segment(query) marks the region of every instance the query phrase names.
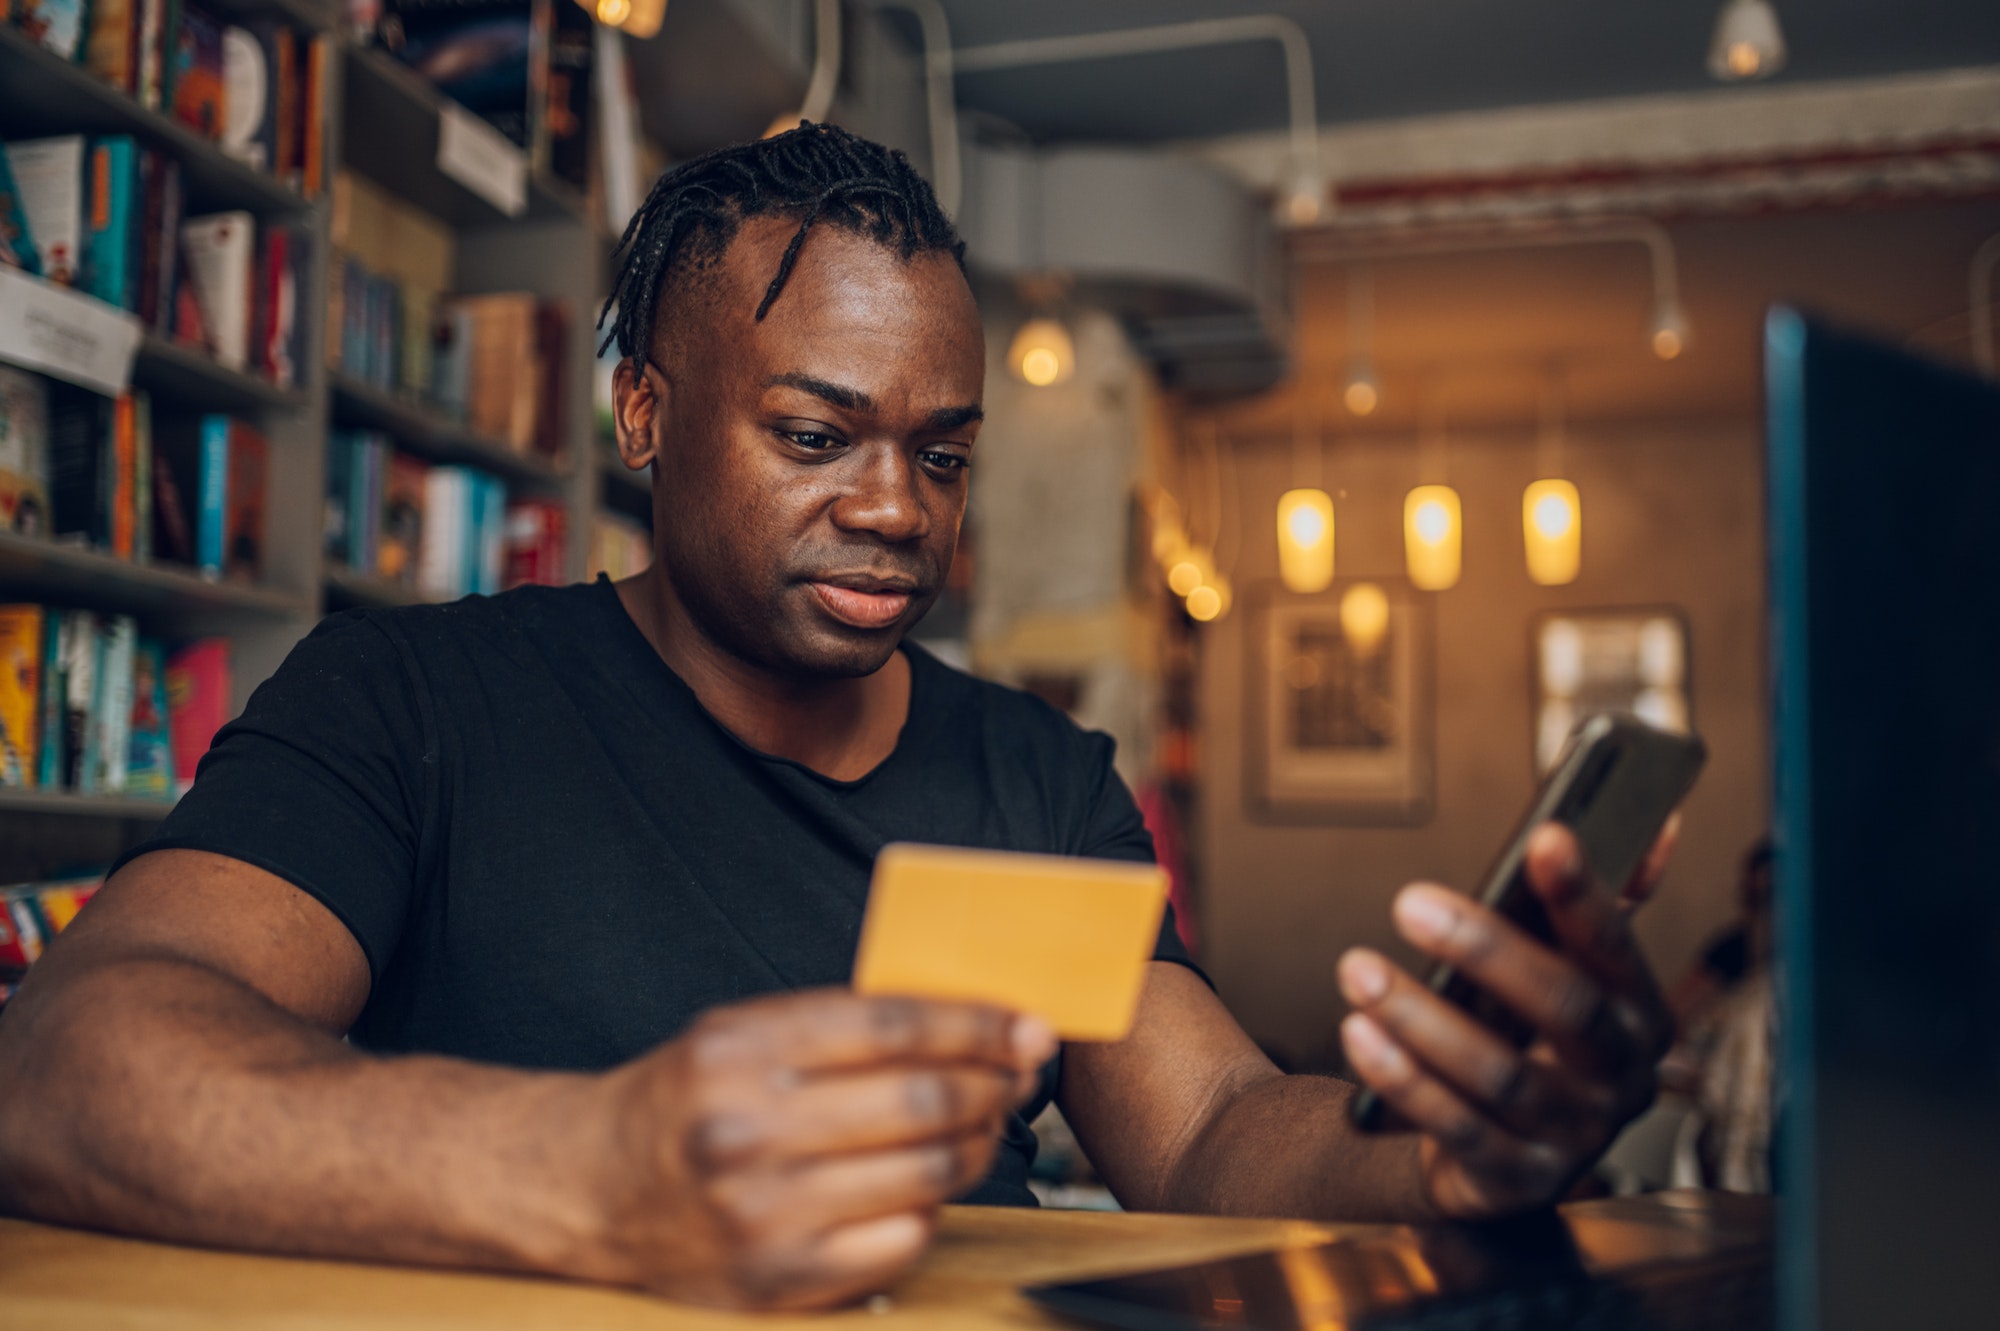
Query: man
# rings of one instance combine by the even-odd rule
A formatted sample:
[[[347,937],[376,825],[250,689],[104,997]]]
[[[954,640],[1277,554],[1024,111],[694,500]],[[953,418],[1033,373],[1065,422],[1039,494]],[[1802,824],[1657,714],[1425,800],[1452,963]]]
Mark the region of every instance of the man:
[[[1365,1138],[1348,1127],[1346,1083],[1280,1075],[1243,1035],[1164,927],[1134,1031],[1123,1043],[1062,1049],[1038,1020],[959,1004],[859,999],[845,984],[874,851],[898,839],[1137,859],[1151,849],[1103,739],[1032,699],[958,674],[901,640],[936,596],[952,557],[979,418],[985,356],[952,227],[901,155],[819,125],[686,164],[661,180],[627,233],[617,298],[617,434],[626,465],[653,468],[657,565],[623,584],[523,591],[436,608],[334,616],[307,639],[217,742],[190,794],[37,967],[0,1024],[0,1200],[24,1214],[214,1245],[566,1274],[738,1306],[823,1307],[881,1288],[918,1257],[944,1200],[1026,1201],[1027,1117],[1053,1094],[1112,1190],[1128,1207],[1379,1219],[1493,1214],[1553,1200],[1647,1100],[1670,1020],[1613,898],[1586,881],[1567,834],[1544,828],[1531,863],[1562,948],[1551,951],[1440,887],[1407,888],[1394,913],[1406,938],[1463,966],[1545,1033],[1524,1058],[1373,952],[1342,958],[1349,1056],[1422,1133]]]

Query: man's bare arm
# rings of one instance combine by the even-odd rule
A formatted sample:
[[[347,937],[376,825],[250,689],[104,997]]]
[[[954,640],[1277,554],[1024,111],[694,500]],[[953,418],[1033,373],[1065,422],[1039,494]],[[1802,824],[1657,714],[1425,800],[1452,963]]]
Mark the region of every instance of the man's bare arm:
[[[986,1009],[818,994],[783,995],[717,1011],[653,1053],[603,1075],[524,1072],[435,1057],[377,1058],[339,1039],[365,1001],[370,977],[358,944],[326,907],[273,875],[221,856],[161,850],[122,869],[36,966],[0,1022],[0,1207],[43,1218],[218,1246],[429,1264],[539,1271],[650,1287],[686,1299],[739,1306],[820,1306],[881,1287],[923,1249],[937,1205],[985,1175],[1001,1119],[1054,1047],[1046,1028]]]

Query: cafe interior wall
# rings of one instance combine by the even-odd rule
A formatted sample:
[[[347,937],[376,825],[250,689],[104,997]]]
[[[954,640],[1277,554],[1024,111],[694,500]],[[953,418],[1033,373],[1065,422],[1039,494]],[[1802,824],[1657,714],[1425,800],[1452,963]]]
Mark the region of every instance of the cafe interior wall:
[[[1644,348],[1648,292],[1644,254],[1605,247],[1431,257],[1374,268],[1383,407],[1367,422],[1344,414],[1338,398],[1347,331],[1340,266],[1302,269],[1298,353],[1303,370],[1266,397],[1225,407],[1185,406],[1176,423],[1183,439],[1216,428],[1234,608],[1200,631],[1200,805],[1194,839],[1204,966],[1251,1035],[1290,1067],[1338,1067],[1336,957],[1349,944],[1375,944],[1408,961],[1388,922],[1394,890],[1416,877],[1472,887],[1534,787],[1530,626],[1542,610],[1674,606],[1689,623],[1691,719],[1710,746],[1710,762],[1687,806],[1683,841],[1660,894],[1639,914],[1638,934],[1659,975],[1670,981],[1732,916],[1737,861],[1768,823],[1760,329],[1763,309],[1780,298],[1951,360],[1966,355],[1966,265],[1983,238],[2000,230],[2000,202],[1987,197],[1900,208],[1674,224],[1693,336],[1683,358],[1662,364]],[[1443,477],[1463,499],[1463,579],[1448,591],[1422,594],[1434,631],[1434,801],[1427,821],[1406,827],[1264,822],[1247,797],[1251,603],[1276,576],[1275,501],[1315,466],[1335,501],[1338,579],[1402,574],[1402,497],[1442,451]],[[1550,463],[1544,435],[1551,383],[1568,402],[1558,465],[1583,496],[1582,574],[1568,587],[1538,588],[1525,572],[1521,492]],[[1877,631],[1893,607],[1857,607],[1857,631]],[[1323,452],[1303,463],[1296,432],[1302,419]]]

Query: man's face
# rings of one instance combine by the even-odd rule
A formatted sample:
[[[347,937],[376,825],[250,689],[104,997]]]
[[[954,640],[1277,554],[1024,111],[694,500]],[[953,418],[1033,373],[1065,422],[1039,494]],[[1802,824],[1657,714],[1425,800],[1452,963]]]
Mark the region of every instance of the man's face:
[[[649,427],[659,466],[655,489],[656,556],[704,636],[739,658],[794,676],[861,676],[879,669],[937,597],[951,562],[966,501],[967,469],[979,423],[984,367],[983,337],[972,294],[952,257],[923,252],[908,261],[870,240],[824,225],[810,231],[787,285],[760,324],[753,316],[797,223],[763,217],[745,222],[709,279],[662,317],[684,320],[658,337],[660,370],[650,371],[656,410],[636,412],[632,373],[620,367],[620,431]]]

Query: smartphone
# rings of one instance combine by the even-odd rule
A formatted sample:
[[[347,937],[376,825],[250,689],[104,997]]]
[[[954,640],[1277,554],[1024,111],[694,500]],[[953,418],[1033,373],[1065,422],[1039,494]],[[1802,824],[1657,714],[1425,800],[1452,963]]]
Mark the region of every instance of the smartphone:
[[[1671,734],[1624,714],[1600,713],[1586,718],[1573,730],[1522,819],[1483,878],[1476,899],[1544,942],[1554,941],[1545,910],[1524,877],[1527,842],[1534,829],[1548,820],[1563,823],[1575,833],[1585,864],[1598,882],[1611,890],[1621,890],[1641,864],[1668,819],[1694,783],[1707,755],[1699,737]],[[1527,1023],[1447,963],[1434,963],[1427,985],[1518,1046],[1525,1046],[1535,1033]],[[1351,1119],[1363,1131],[1390,1130],[1390,1110],[1373,1090],[1364,1086],[1350,1104]]]

